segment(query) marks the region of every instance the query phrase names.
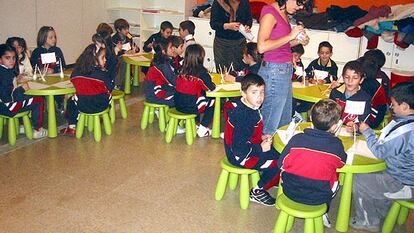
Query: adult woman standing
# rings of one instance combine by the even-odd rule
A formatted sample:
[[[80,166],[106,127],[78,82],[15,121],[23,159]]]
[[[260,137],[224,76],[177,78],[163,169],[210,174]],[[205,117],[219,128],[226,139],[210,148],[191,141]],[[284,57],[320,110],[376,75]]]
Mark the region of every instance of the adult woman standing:
[[[300,43],[305,45],[310,41],[304,32],[304,28],[300,25],[292,28],[289,22],[288,14],[293,14],[302,9],[306,0],[278,0],[274,3],[263,7],[261,14],[258,38],[258,52],[264,54],[264,60],[258,74],[263,77],[266,83],[265,98],[262,109],[264,123],[263,136],[268,137],[274,134],[278,127],[288,124],[290,122],[292,113],[292,88],[291,79],[293,71],[291,47]],[[300,39],[297,39],[299,34],[301,34]]]
[[[244,66],[242,61],[243,57],[243,50],[246,44],[246,39],[239,31],[241,25],[244,25],[246,31],[249,32],[252,24],[252,18],[250,8],[249,0],[214,0],[211,10],[210,26],[215,32],[215,37],[213,46],[215,63],[217,69],[220,65],[229,68],[232,63],[235,70],[241,70]]]

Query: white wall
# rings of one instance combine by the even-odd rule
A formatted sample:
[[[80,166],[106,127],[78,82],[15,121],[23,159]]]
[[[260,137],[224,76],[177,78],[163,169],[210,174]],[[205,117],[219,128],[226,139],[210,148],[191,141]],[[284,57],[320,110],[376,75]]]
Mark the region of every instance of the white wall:
[[[11,36],[19,36],[25,38],[29,48],[35,48],[37,33],[40,27],[45,25],[49,26],[53,26],[56,31],[58,40],[58,47],[62,48],[67,64],[74,63],[82,51],[91,41],[91,36],[95,31],[98,24],[106,20],[105,0],[20,0],[16,1],[0,0],[0,5],[2,9],[0,16],[0,43],[4,43],[7,38]]]

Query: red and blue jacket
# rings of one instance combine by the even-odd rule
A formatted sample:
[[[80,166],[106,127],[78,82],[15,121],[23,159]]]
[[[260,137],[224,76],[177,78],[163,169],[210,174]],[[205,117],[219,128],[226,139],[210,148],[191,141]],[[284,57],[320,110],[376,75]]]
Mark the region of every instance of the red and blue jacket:
[[[371,110],[369,118],[366,122],[371,128],[376,128],[380,125],[384,118],[386,114],[387,108],[387,98],[386,93],[382,85],[375,79],[369,78],[365,78],[362,84],[361,85],[361,89],[365,91],[367,94],[371,96]]]
[[[169,106],[173,106],[174,97],[175,91],[176,80],[176,76],[171,66],[167,63],[162,64],[154,65],[150,67],[146,75],[144,80],[145,96],[147,101],[151,103],[162,104],[168,104]]]

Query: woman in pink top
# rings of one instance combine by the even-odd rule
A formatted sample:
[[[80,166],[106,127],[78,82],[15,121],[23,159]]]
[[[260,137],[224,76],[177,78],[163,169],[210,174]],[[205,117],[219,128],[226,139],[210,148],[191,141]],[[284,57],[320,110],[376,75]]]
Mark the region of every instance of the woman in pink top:
[[[265,98],[262,108],[262,112],[264,123],[263,134],[265,138],[271,137],[278,128],[289,123],[291,119],[292,111],[292,91],[291,78],[293,73],[293,69],[291,47],[300,44],[306,45],[309,39],[304,32],[304,28],[300,25],[292,28],[289,22],[288,14],[294,14],[299,10],[303,9],[307,0],[278,0],[274,3],[263,7],[261,14],[257,46],[259,52],[264,54],[263,62],[258,74],[266,81]],[[300,33],[301,35],[299,41],[297,38]]]

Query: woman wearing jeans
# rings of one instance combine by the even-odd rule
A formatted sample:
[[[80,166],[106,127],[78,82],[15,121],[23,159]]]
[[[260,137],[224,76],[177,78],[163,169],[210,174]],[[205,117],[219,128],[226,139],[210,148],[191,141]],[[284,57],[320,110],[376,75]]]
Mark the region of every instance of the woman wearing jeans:
[[[271,137],[278,128],[289,123],[291,119],[292,109],[292,89],[291,78],[293,73],[293,69],[291,47],[300,43],[305,45],[309,42],[309,38],[303,33],[304,28],[300,25],[292,28],[289,23],[288,14],[293,14],[302,9],[306,0],[278,0],[274,3],[263,7],[261,14],[258,38],[258,49],[259,53],[264,53],[264,61],[258,73],[266,81],[265,98],[262,108],[262,112],[264,123],[263,134],[265,138]],[[296,38],[301,32],[302,36],[300,41]]]

